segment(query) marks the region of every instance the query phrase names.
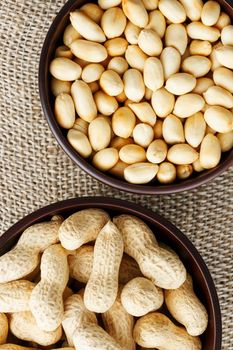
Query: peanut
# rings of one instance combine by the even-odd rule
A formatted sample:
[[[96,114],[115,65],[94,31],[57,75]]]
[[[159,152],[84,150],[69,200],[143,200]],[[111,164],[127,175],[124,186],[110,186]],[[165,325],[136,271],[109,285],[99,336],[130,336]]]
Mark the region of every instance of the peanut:
[[[229,131],[228,133],[220,133],[217,135],[217,139],[218,137],[220,143],[221,149],[222,152],[226,152],[232,149],[233,145],[233,131]]]
[[[155,139],[157,139],[162,138],[163,134],[162,136],[162,131],[163,121],[160,119],[159,118],[156,122],[156,124],[154,126],[154,131]]]
[[[233,93],[233,73],[231,70],[224,67],[220,67],[213,71],[213,79],[216,85],[223,87],[231,93]]]
[[[106,148],[99,151],[94,155],[93,160],[93,165],[98,169],[102,171],[107,171],[111,169],[111,168],[115,166],[119,159],[118,151],[116,149],[112,148]]]
[[[181,120],[177,117],[171,114],[170,113],[164,120],[162,128],[162,134],[165,141],[169,144],[181,143],[185,141],[184,135],[184,131],[183,126]]]
[[[192,74],[193,76],[197,78],[201,77],[205,75],[210,71],[211,66],[211,62],[207,57],[195,55],[187,58],[182,62],[182,69],[184,72]]]
[[[109,145],[111,138],[111,129],[109,124],[104,117],[97,117],[89,124],[88,131],[89,139],[92,147],[94,151],[98,151],[105,148]]]
[[[165,87],[169,92],[175,95],[182,95],[187,93],[191,91],[195,88],[196,84],[196,78],[190,74],[186,73],[177,73],[172,75],[167,79]]]
[[[225,27],[231,24],[231,20],[229,16],[229,15],[224,12],[221,12],[218,20],[216,24],[215,23],[215,27],[219,29],[220,30],[221,30]]]
[[[205,169],[211,169],[218,165],[219,162],[221,157],[221,148],[220,143],[218,139],[215,135],[211,134],[207,134],[204,138],[201,144],[200,153],[200,165]]]
[[[97,63],[103,61],[107,58],[107,51],[105,47],[99,43],[97,43],[90,41],[81,39],[77,39],[70,44],[70,48],[73,54],[77,57],[83,60],[90,62]],[[74,80],[79,78],[74,78],[76,79],[71,79]]]
[[[144,68],[145,63],[148,57],[142,50],[139,46],[135,45],[129,45],[126,50],[125,55],[126,60],[131,67],[136,69],[142,72]]]
[[[70,59],[74,58],[73,57],[73,55],[71,51],[67,46],[63,45],[64,46],[60,46],[56,49],[55,54],[55,58],[58,57],[64,57]]]
[[[162,13],[158,10],[154,10],[149,13],[149,21],[146,27],[146,29],[150,29],[154,30],[158,34],[160,38],[163,38],[166,28],[166,22],[165,18]]]
[[[84,5],[79,9],[83,12],[90,18],[95,22],[99,24],[103,15],[104,11],[101,8],[101,7],[96,4],[92,3],[88,3]]]
[[[191,39],[204,40],[211,42],[213,42],[217,41],[220,36],[220,32],[218,28],[212,27],[207,26],[200,22],[196,22],[196,21],[187,25],[186,29],[188,34]]]
[[[136,125],[133,131],[133,138],[135,143],[145,148],[147,148],[153,140],[154,136],[154,132],[152,127],[147,124],[143,123],[140,123]]]
[[[185,21],[186,19],[186,15],[185,10],[183,6],[179,1],[175,0],[172,1],[168,0],[160,0],[158,5],[159,9],[162,13],[170,22],[175,23],[181,23]]]
[[[97,116],[97,110],[91,90],[89,86],[84,81],[78,80],[73,83],[71,88],[71,92],[74,102],[77,114],[78,114],[80,118],[84,119],[85,121],[90,122]]]
[[[141,28],[145,27],[147,24],[149,19],[148,16],[147,12],[142,1],[140,0],[122,0],[122,7],[125,14],[128,19],[135,25]]]
[[[149,103],[147,102],[143,102],[139,103],[129,103],[129,107],[135,114],[141,122],[149,124],[150,126],[154,126],[156,122],[156,114]]]
[[[167,117],[173,110],[174,109],[175,101],[174,95],[167,91],[166,89],[162,88],[153,92],[151,101],[152,105],[153,108],[158,117],[163,118]]]
[[[131,22],[129,20],[128,22],[125,29],[124,33],[127,40],[130,44],[138,44],[138,37],[140,33],[141,30],[142,29]]]
[[[112,70],[107,70],[101,75],[100,80],[100,85],[104,92],[108,94],[110,96],[116,96],[122,93],[124,86],[123,88],[123,83],[119,75],[119,74]]]
[[[107,94],[102,91],[97,91],[94,96],[94,98],[98,111],[102,114],[106,116],[109,116],[113,114],[118,108],[118,103],[115,97],[107,95]],[[92,123],[94,122],[93,120]]]
[[[233,32],[233,26],[231,25],[229,25],[224,28],[223,29],[221,33],[221,40],[224,46],[225,45],[231,45],[232,47],[233,43],[233,38],[232,40]]]
[[[82,131],[76,130],[76,126],[74,129],[71,129],[68,131],[67,138],[69,142],[73,147],[83,158],[87,158],[91,155],[92,151],[91,145],[87,137]]]
[[[112,39],[110,38],[120,37],[123,33],[125,29],[127,21],[125,16],[123,12],[120,8],[116,7],[113,7],[104,12],[104,13],[101,20],[101,26],[107,38]]]
[[[106,49],[109,56],[119,56],[124,55],[128,46],[128,42],[123,38],[119,37],[120,38],[115,38],[107,40],[104,44],[104,46]]]
[[[17,344],[5,343],[7,344],[0,345],[0,349],[7,350],[35,350],[39,348],[23,347],[25,346],[15,345]],[[69,348],[66,350],[73,350],[71,347],[71,349]]]
[[[173,113],[180,118],[187,118],[202,110],[205,104],[205,100],[200,95],[192,93],[189,93],[178,97],[175,104],[174,108]]]
[[[98,4],[101,8],[105,10],[109,8],[117,6],[121,4],[121,0],[98,0]]]
[[[158,58],[154,57],[151,57],[146,60],[144,67],[144,80],[146,87],[154,91],[159,89],[163,86],[164,82],[164,78],[163,67],[161,62]]]
[[[151,10],[149,11],[154,10],[157,8],[158,4],[158,0],[143,0],[143,3],[146,9],[147,10]]]
[[[208,88],[206,92],[203,95],[205,99],[207,104],[212,105],[217,105],[230,109],[233,107],[233,97],[231,93],[223,88],[218,86],[213,86],[209,88]]]
[[[65,129],[69,129],[73,127],[75,120],[75,108],[74,103],[72,98],[69,94],[65,93],[61,93],[56,97],[55,104],[55,113],[56,119],[59,125]]]
[[[142,99],[145,93],[145,87],[142,75],[141,74],[138,70],[134,69],[129,69],[129,70],[125,72],[123,77],[124,87],[124,91],[128,99],[129,99],[135,102],[140,102]]]
[[[164,73],[164,77],[166,81],[171,75],[172,75],[178,72],[180,68],[181,60],[181,56],[179,52],[176,48],[172,47],[167,47],[165,48],[164,48],[160,56],[160,59],[163,67]]]
[[[180,53],[182,56],[185,52],[187,47],[188,42],[188,38],[185,26],[181,24],[171,24],[167,27],[165,35],[165,42],[166,46],[168,46],[176,48]]]
[[[217,59],[220,63],[222,65],[225,67],[230,68],[228,69],[233,69],[233,47],[229,45],[225,45],[225,46],[218,47],[216,50],[216,55]]]
[[[131,136],[132,133],[136,123],[136,119],[134,114],[129,107],[120,107],[114,114],[112,118],[112,127],[114,134],[118,136],[126,139]]]
[[[167,144],[163,141],[165,140],[158,139],[156,140],[154,140],[149,146],[146,153],[146,158],[147,156],[148,161],[154,164],[158,164],[162,162],[166,159],[167,153],[167,148],[168,150]]]
[[[8,325],[8,321],[7,317],[4,313],[0,313],[0,330],[1,328],[0,337],[0,344],[5,344],[6,341],[8,336],[8,330],[9,326]]]
[[[18,280],[20,281],[16,281],[5,283],[1,283],[0,286],[0,312],[8,313],[25,311],[29,311],[30,309],[29,305],[29,301],[31,294],[32,291],[35,286],[35,284],[29,281],[25,280]]]
[[[177,178],[181,180],[184,180],[188,178],[192,175],[193,171],[193,169],[192,165],[177,165],[176,170]]]
[[[149,56],[159,56],[162,51],[163,45],[161,40],[157,32],[151,29],[143,29],[140,33],[138,39],[138,44],[139,46],[142,50],[144,52]]]
[[[193,88],[193,93],[196,93],[201,95],[205,92],[206,92],[208,88],[214,85],[214,83],[212,79],[206,77],[202,77],[197,79],[197,83],[194,89]]]
[[[73,24],[69,24],[66,28],[63,35],[63,41],[65,46],[70,47],[71,43],[76,40],[81,38],[81,35],[76,31],[72,25]]]
[[[233,113],[227,109],[223,107],[219,106],[211,106],[205,111],[204,116],[206,123],[217,132],[223,133],[231,131],[233,126]]]
[[[143,162],[140,162],[130,165],[124,169],[124,178],[129,182],[135,184],[145,184],[149,182],[154,179],[156,175],[158,170],[158,166],[154,164]]]
[[[208,26],[212,26],[216,24],[219,18],[220,12],[220,6],[218,2],[214,1],[207,1],[204,5],[202,9],[201,15],[201,19],[204,25]]]
[[[209,56],[211,54],[212,50],[212,45],[207,41],[197,40],[193,40],[190,45],[189,50],[190,48],[190,54],[192,55],[196,55]]]
[[[157,176],[158,181],[163,184],[169,184],[175,181],[176,177],[176,168],[172,163],[166,162],[160,163],[158,171]]]
[[[193,147],[195,148],[199,146],[204,138],[206,129],[206,125],[203,114],[200,112],[191,116],[185,121],[185,125],[184,129],[185,133],[185,138],[188,143]]]
[[[120,160],[118,160],[118,161],[109,171],[110,174],[114,175],[119,178],[124,178],[124,171],[128,165],[128,164],[125,163]]]
[[[186,12],[188,18],[192,21],[196,21],[200,20],[201,16],[202,8],[203,8],[203,4],[202,0],[180,0],[181,4],[183,5]]]
[[[198,152],[188,144],[178,144],[174,145],[168,150],[167,159],[171,162],[178,165],[188,164],[192,164],[194,162],[198,159]]]
[[[57,97],[59,94],[64,93],[70,94],[71,90],[71,82],[66,81],[62,81],[57,79],[53,77],[52,76],[51,83],[51,90],[54,96]]]
[[[64,81],[73,81],[80,78],[81,74],[81,66],[70,59],[63,57],[56,57],[58,58],[54,58],[50,65],[50,72],[53,77],[59,80]]]
[[[119,151],[122,147],[128,144],[132,144],[133,143],[133,139],[129,137],[130,138],[126,138],[118,137],[118,136],[113,138],[110,145],[111,145],[111,147],[115,148]]]
[[[99,80],[101,76],[105,69],[104,68],[101,64],[95,63],[91,63],[93,64],[86,65],[83,70],[82,73],[82,80],[87,83],[90,83]]]
[[[110,61],[107,68],[108,70],[112,70],[119,74],[119,75],[123,75],[128,69],[129,66],[126,60],[122,57],[113,57]],[[128,48],[126,51],[127,52]]]
[[[119,156],[122,161],[128,164],[132,164],[145,161],[146,159],[146,153],[143,147],[140,146],[135,144],[129,144],[122,147],[119,152]]]

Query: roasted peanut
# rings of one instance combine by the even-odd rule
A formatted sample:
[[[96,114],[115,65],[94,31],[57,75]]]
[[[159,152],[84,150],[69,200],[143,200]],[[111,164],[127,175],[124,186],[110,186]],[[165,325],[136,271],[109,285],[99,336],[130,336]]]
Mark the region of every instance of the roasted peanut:
[[[78,130],[77,131],[75,127],[74,128],[69,130],[67,136],[67,138],[69,142],[73,147],[83,158],[87,158],[91,155],[92,151],[92,148],[90,143],[85,133],[83,132]]]
[[[157,176],[158,181],[163,184],[169,184],[175,181],[176,177],[176,168],[172,163],[166,162],[160,163],[158,171]]]
[[[70,20],[72,25],[75,29],[84,38],[91,41],[101,43],[105,41],[106,39],[105,35],[103,31],[100,26],[87,15],[82,11],[78,10],[75,11],[70,13]]]
[[[99,43],[81,39],[77,39],[71,43],[70,46],[72,53],[77,57],[83,60],[90,62],[97,63],[103,61],[107,58],[107,51],[105,47]],[[74,80],[79,78],[74,78],[76,79],[71,79]]]
[[[125,14],[128,19],[135,25],[141,28],[145,27],[147,24],[149,19],[148,16],[147,12],[142,1],[140,0],[122,0],[122,7]]]
[[[147,148],[153,140],[154,136],[154,132],[152,127],[149,125],[144,123],[140,123],[136,125],[133,131],[133,138],[135,143],[145,148]]]
[[[177,49],[180,53],[182,55],[184,54],[187,47],[188,42],[188,38],[185,26],[181,24],[171,24],[167,27],[165,35],[165,42],[166,46],[173,47]]]
[[[138,70],[134,69],[129,69],[129,70],[125,72],[123,77],[124,87],[124,91],[128,99],[129,99],[135,102],[140,102],[143,97],[145,93],[145,87],[142,75]]]
[[[128,164],[132,164],[140,162],[144,162],[146,159],[146,153],[144,148],[138,145],[134,144],[129,144],[122,147],[119,152],[119,156],[122,161]]]
[[[198,158],[198,152],[188,144],[178,144],[174,145],[168,150],[167,159],[174,164],[180,165],[187,164],[191,164],[197,160]]]
[[[131,136],[132,133],[136,123],[136,118],[134,114],[129,107],[120,107],[114,114],[112,118],[112,126],[114,134],[118,136],[126,139]]]
[[[125,55],[126,60],[131,67],[137,69],[142,72],[144,68],[145,63],[148,57],[142,50],[139,46],[135,45],[129,45],[126,50]]]
[[[221,148],[220,143],[218,139],[215,135],[211,134],[207,134],[204,138],[201,144],[200,153],[200,165],[205,169],[209,169],[213,168],[218,165],[219,162],[221,157]]]
[[[182,95],[187,93],[191,91],[195,88],[196,84],[196,79],[193,75],[186,73],[177,73],[172,75],[167,79],[165,87],[169,92],[174,94],[175,95]]]
[[[165,140],[158,139],[156,140],[154,140],[149,146],[146,153],[146,156],[149,162],[156,164],[158,164],[162,162],[166,159],[167,153],[167,148],[168,150],[167,144],[163,141]]]
[[[186,120],[184,129],[186,141],[194,148],[198,147],[201,143],[205,135],[206,127],[205,119],[204,118],[203,114],[200,112],[191,116]]]
[[[62,57],[59,57],[54,59],[53,60],[50,65],[50,72],[53,77],[59,80],[64,81],[73,81],[77,79],[81,76],[81,66],[70,59]]]
[[[100,85],[104,92],[108,94],[110,96],[116,96],[123,92],[124,86],[123,88],[123,83],[119,75],[119,74],[112,70],[107,70],[101,75],[100,80]]]
[[[119,159],[118,151],[115,149],[111,147],[110,148],[106,148],[99,151],[94,155],[93,160],[93,165],[98,169],[102,171],[107,171],[111,169],[111,168],[115,166]]]
[[[75,108],[74,103],[72,98],[69,94],[65,93],[61,93],[56,97],[55,102],[55,110],[54,110],[56,118],[57,121],[60,126],[66,129],[69,129],[73,127],[75,120]]]
[[[230,131],[226,133],[218,133],[217,138],[218,138],[220,143],[221,149],[222,152],[226,152],[232,149],[233,145],[233,131]]]
[[[153,91],[155,91],[159,89],[163,86],[164,82],[164,78],[163,67],[161,62],[158,58],[154,57],[151,57],[146,60],[144,67],[144,80],[146,87],[152,90]]]
[[[186,19],[186,14],[185,10],[183,6],[179,1],[175,0],[172,1],[168,0],[160,0],[158,5],[159,9],[162,13],[170,22],[175,23],[181,23],[185,21]]]
[[[163,137],[166,142],[166,143],[171,144],[181,143],[185,141],[184,135],[184,131],[183,126],[181,120],[177,117],[171,114],[170,113],[164,120],[162,128],[162,133]]]
[[[96,106],[90,87],[84,81],[78,80],[73,83],[71,88],[71,92],[74,102],[77,114],[78,114],[80,118],[84,119],[85,121],[90,122],[97,116],[97,110]]]
[[[150,12],[149,13],[149,21],[146,27],[146,29],[151,29],[155,31],[160,37],[161,39],[164,36],[166,28],[166,22],[165,18],[162,13],[158,10],[154,10]]]
[[[164,77],[166,81],[171,75],[172,75],[178,72],[180,68],[181,60],[181,56],[179,52],[176,48],[172,47],[167,47],[165,48],[164,48],[160,56],[160,59],[163,67],[164,73]]]
[[[201,111],[205,104],[205,100],[200,95],[192,93],[189,93],[178,97],[175,103],[173,113],[180,118],[186,118],[191,116],[200,111]]]
[[[132,110],[141,122],[149,124],[150,126],[154,126],[156,122],[156,115],[150,104],[147,102],[142,102],[140,103],[129,103],[129,108],[132,109]]]
[[[216,131],[222,133],[228,132],[232,130],[233,124],[233,113],[227,109],[223,107],[219,106],[212,106],[208,108],[207,109],[204,114],[204,117],[207,124]]]
[[[139,46],[142,50],[144,52],[149,56],[159,56],[162,51],[163,45],[161,40],[157,32],[151,29],[143,29],[140,33],[138,39],[138,44]]]
[[[103,15],[104,11],[96,4],[92,3],[89,3],[85,4],[79,9],[83,12],[95,22],[99,24]]]
[[[158,167],[156,164],[152,164],[148,162],[140,162],[130,165],[124,169],[124,178],[129,182],[135,184],[145,184],[153,180],[155,177],[158,171]]]
[[[120,37],[123,33],[125,29],[127,21],[125,16],[123,12],[120,8],[116,7],[115,7],[107,9],[104,13],[101,19],[101,26],[107,38],[112,39],[110,38]]]

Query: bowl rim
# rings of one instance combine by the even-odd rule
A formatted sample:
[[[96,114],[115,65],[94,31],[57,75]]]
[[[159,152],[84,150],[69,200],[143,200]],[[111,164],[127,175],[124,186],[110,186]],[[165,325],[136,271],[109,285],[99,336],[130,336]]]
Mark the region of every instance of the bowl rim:
[[[145,221],[156,225],[161,232],[166,231],[170,236],[175,238],[184,249],[189,252],[193,260],[195,260],[199,268],[203,278],[206,282],[206,286],[210,299],[211,307],[213,314],[215,340],[214,338],[215,348],[212,350],[221,350],[222,334],[222,325],[220,305],[216,288],[209,270],[203,258],[189,238],[173,224],[168,220],[159,214],[136,203],[130,202],[125,200],[109,198],[109,197],[98,196],[96,197],[84,197],[68,199],[50,204],[35,211],[29,214],[17,222],[6,231],[0,238],[0,247],[2,248],[21,233],[28,227],[50,216],[62,214],[62,212],[73,210],[81,210],[85,208],[91,208],[95,207],[107,210],[119,210],[123,212],[125,208],[129,213],[129,214],[138,216]]]
[[[53,135],[60,146],[73,162],[77,165],[89,175],[102,183],[122,191],[126,191],[131,193],[148,195],[159,194],[169,194],[181,192],[194,189],[212,180],[223,173],[226,170],[233,164],[233,150],[229,151],[225,159],[222,160],[217,167],[207,170],[203,173],[200,173],[195,177],[175,183],[166,185],[161,184],[155,185],[151,184],[143,185],[132,184],[114,177],[109,174],[99,171],[85,159],[80,156],[68,142],[57,123],[50,102],[49,96],[50,92],[48,87],[48,83],[46,71],[48,68],[48,50],[57,27],[64,17],[68,13],[78,0],[69,0],[61,9],[53,21],[46,35],[41,52],[39,66],[39,92],[42,109]],[[223,1],[227,7],[233,6],[232,2],[223,0]]]

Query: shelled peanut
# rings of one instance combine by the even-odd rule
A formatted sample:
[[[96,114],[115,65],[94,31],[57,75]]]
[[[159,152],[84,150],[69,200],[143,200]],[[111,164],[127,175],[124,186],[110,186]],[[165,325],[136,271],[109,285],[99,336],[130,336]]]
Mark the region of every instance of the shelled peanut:
[[[61,127],[68,130],[67,137],[69,142],[82,158],[86,158],[99,170],[112,174],[134,184],[144,184],[156,179],[162,183],[168,183],[189,178],[196,169],[196,162],[200,163],[199,171],[214,168],[219,164],[222,152],[228,151],[232,148],[233,112],[233,62],[233,27],[229,16],[222,11],[217,1],[208,1],[204,4],[199,0],[185,1],[151,0],[140,0],[104,1],[98,0],[98,5],[89,3],[70,13],[70,23],[65,30],[63,38],[64,45],[56,49],[55,57],[50,66],[52,77],[51,88],[55,98],[55,117]],[[85,131],[79,125],[80,117],[85,123]],[[120,145],[119,137],[123,146],[115,147],[115,141]]]

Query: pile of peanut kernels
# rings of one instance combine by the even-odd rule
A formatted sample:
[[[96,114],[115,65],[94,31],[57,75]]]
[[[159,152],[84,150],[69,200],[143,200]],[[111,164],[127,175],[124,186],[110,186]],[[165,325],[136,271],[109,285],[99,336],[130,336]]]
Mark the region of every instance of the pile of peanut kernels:
[[[65,30],[63,38],[64,45],[57,48],[54,59],[49,67],[52,77],[51,89],[55,97],[55,114],[57,121],[62,128],[69,129],[67,136],[69,142],[83,158],[88,158],[96,168],[135,184],[144,184],[156,179],[161,183],[166,184],[189,178],[193,173],[216,167],[221,159],[221,153],[228,151],[233,147],[233,28],[230,17],[221,10],[219,3],[215,1],[188,0],[99,0],[98,4],[88,3],[70,14],[70,23]]]
[[[193,291],[192,277],[187,272],[177,254],[169,247],[158,243],[151,229],[140,219],[132,215],[122,214],[111,219],[107,212],[101,209],[91,208],[76,212],[64,220],[61,216],[55,216],[49,221],[36,224],[26,229],[13,249],[0,257],[0,345],[1,350],[30,350],[45,347],[70,350],[136,350],[136,344],[142,349],[150,348],[168,350],[201,350],[202,346],[199,336],[206,330],[208,323],[208,313]],[[28,342],[27,347],[19,346],[21,340]],[[176,320],[176,324],[171,320],[171,316]]]

